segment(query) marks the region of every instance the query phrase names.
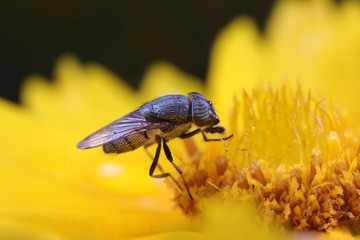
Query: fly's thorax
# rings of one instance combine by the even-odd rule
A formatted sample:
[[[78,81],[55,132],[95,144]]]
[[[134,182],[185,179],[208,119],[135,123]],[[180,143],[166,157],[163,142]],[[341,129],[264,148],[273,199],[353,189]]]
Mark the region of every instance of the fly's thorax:
[[[176,123],[185,123],[191,121],[191,102],[186,96],[182,95],[168,95],[156,99],[152,101],[141,106],[139,110],[144,117],[149,121],[157,122],[163,120],[168,121],[172,121]]]
[[[213,126],[219,123],[219,119],[215,112],[215,110],[213,106],[212,105],[211,101],[208,101],[205,97],[198,93],[194,92],[193,92],[189,94],[189,95],[192,105],[191,110],[192,108],[192,119],[195,124],[199,127],[209,126]]]

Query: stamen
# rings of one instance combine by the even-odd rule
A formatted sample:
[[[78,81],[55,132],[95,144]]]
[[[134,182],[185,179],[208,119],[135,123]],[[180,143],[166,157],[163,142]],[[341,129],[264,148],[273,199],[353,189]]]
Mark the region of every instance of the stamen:
[[[203,201],[210,198],[235,199],[240,203],[249,202],[256,205],[264,218],[276,223],[291,226],[295,229],[329,231],[338,226],[360,221],[360,164],[358,164],[360,153],[358,137],[352,129],[344,127],[339,119],[344,119],[340,112],[332,106],[328,107],[324,98],[318,101],[309,93],[305,96],[299,86],[295,93],[295,97],[290,95],[289,87],[283,86],[279,93],[271,88],[264,90],[258,89],[251,95],[243,92],[243,108],[236,102],[231,116],[243,116],[243,120],[236,117],[230,121],[240,121],[231,123],[233,131],[238,133],[228,142],[221,139],[224,148],[217,142],[196,142],[191,138],[184,140],[185,146],[190,160],[181,166],[195,201],[189,201],[188,197],[175,190],[175,200],[184,213],[191,216],[196,216],[203,208]],[[208,153],[202,153],[195,145],[205,144],[201,149],[209,149]],[[239,150],[246,153],[239,155]],[[175,183],[168,183],[175,187]]]

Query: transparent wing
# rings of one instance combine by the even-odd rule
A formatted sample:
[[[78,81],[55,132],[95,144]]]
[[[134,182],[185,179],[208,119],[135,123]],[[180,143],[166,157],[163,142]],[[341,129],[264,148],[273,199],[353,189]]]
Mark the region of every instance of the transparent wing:
[[[137,133],[142,132],[153,129],[159,129],[165,125],[161,123],[153,123],[146,121],[145,117],[137,110],[132,112],[117,120],[109,124],[90,135],[77,144],[77,147],[79,150],[97,147],[116,140],[122,137]]]

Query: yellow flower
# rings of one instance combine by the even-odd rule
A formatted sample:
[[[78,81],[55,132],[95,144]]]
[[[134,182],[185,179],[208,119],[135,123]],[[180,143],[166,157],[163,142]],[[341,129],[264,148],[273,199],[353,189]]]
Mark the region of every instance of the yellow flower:
[[[249,96],[245,91],[241,99],[242,107],[236,101],[234,106],[233,115],[243,115],[237,122],[234,117],[232,125],[236,126],[239,121],[242,126],[234,129],[236,134],[228,146],[211,145],[212,150],[205,150],[206,155],[202,156],[194,143],[188,142],[190,156],[185,165],[182,169],[187,178],[187,183],[195,201],[189,200],[188,196],[182,192],[177,192],[177,202],[186,214],[194,215],[207,209],[207,198],[234,199],[238,201],[255,203],[261,213],[271,220],[299,230],[321,230],[329,231],[340,225],[345,225],[360,219],[360,176],[358,163],[360,159],[360,139],[352,129],[344,126],[342,121],[343,117],[340,112],[326,104],[324,100],[314,97],[311,93],[305,94],[300,87],[293,93],[288,86],[284,86],[276,91],[270,87],[264,89],[258,88]]]
[[[221,108],[222,113],[226,113],[225,107],[231,102],[232,96],[229,92],[245,89],[250,90],[260,82],[266,83],[270,81],[273,83],[280,82],[287,78],[300,82],[305,88],[310,88],[315,92],[319,92],[335,103],[346,107],[351,118],[356,124],[360,119],[360,112],[356,102],[359,90],[354,85],[359,81],[360,71],[359,65],[360,59],[360,49],[359,45],[360,33],[360,6],[359,1],[346,1],[336,4],[329,0],[319,0],[317,1],[279,1],[272,14],[265,29],[265,36],[261,35],[251,20],[243,17],[235,19],[219,34],[213,49],[210,64],[208,78],[210,95],[217,99],[217,109]]]
[[[62,238],[94,238],[98,239],[111,238],[116,239],[172,230],[175,225],[177,230],[190,229],[187,220],[179,211],[173,211],[173,205],[170,200],[171,196],[162,182],[149,179],[148,172],[150,161],[143,151],[136,151],[123,156],[105,156],[101,150],[79,152],[74,145],[92,130],[107,123],[110,119],[119,118],[128,111],[145,101],[141,94],[137,94],[109,72],[97,64],[90,64],[83,66],[74,58],[65,56],[58,62],[55,73],[55,83],[51,83],[39,76],[30,77],[23,88],[22,97],[23,106],[17,106],[3,100],[0,101],[1,129],[1,210],[0,220],[3,234],[14,234],[19,232],[26,237],[31,236],[47,239],[51,237]],[[152,68],[154,72],[158,68],[172,72],[177,71],[163,63]],[[154,94],[164,94],[155,91]]]
[[[234,19],[219,35],[213,48],[206,88],[199,80],[166,63],[157,63],[149,68],[143,80],[140,90],[136,92],[107,70],[94,63],[83,65],[71,56],[61,57],[55,69],[53,83],[37,75],[29,77],[23,87],[21,106],[0,99],[0,144],[1,156],[0,237],[47,239],[51,238],[120,239],[128,238],[147,239],[211,239],[228,238],[261,239],[282,237],[281,229],[270,235],[274,227],[265,223],[275,219],[277,230],[284,224],[292,229],[314,230],[308,233],[296,232],[297,237],[352,238],[348,222],[359,223],[359,157],[360,135],[357,123],[360,119],[357,94],[360,76],[360,2],[346,2],[336,5],[329,1],[283,1],[278,3],[268,24],[265,37],[260,35],[251,20],[243,18]],[[142,150],[116,156],[104,155],[100,149],[78,152],[75,147],[76,143],[91,132],[135,109],[146,101],[171,93],[185,94],[196,90],[213,101],[222,124],[234,137],[227,142],[203,143],[200,135],[185,141],[176,139],[168,143],[184,174],[194,198],[193,202],[169,180],[164,180],[173,190],[167,188],[162,180],[149,178],[148,172],[151,161]],[[176,173],[161,155],[160,163],[169,171]],[[302,87],[292,88],[287,79],[301,83]],[[259,86],[259,81],[272,82],[272,86]],[[330,234],[318,232],[332,230]]]

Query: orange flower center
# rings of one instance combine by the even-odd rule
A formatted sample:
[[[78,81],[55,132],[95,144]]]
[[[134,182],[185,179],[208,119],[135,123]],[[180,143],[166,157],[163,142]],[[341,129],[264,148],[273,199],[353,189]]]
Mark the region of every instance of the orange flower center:
[[[338,109],[328,105],[324,99],[317,99],[309,93],[305,95],[299,86],[295,92],[291,92],[290,87],[284,86],[278,91],[271,89],[256,89],[251,96],[244,91],[242,101],[234,101],[232,125],[236,126],[234,130],[234,138],[228,141],[227,151],[221,143],[207,143],[210,154],[202,153],[197,147],[193,138],[185,141],[189,155],[189,159],[182,167],[188,185],[195,200],[191,201],[185,191],[175,191],[175,201],[185,214],[195,216],[206,208],[203,201],[211,198],[234,199],[240,202],[252,202],[265,218],[298,229],[324,230],[328,231],[338,226],[358,221],[360,216],[360,189],[359,138],[347,124],[346,119]],[[177,188],[175,184],[169,181],[170,186]]]

